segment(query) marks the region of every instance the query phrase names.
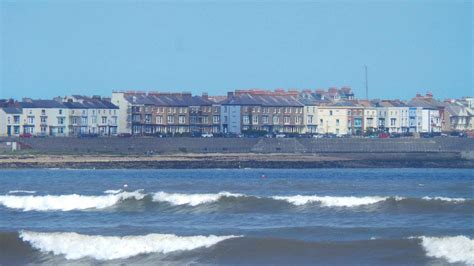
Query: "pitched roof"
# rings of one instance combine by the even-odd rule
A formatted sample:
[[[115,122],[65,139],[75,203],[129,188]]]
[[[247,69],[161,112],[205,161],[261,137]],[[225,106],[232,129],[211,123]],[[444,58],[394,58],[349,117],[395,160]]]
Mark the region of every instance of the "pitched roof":
[[[194,106],[211,105],[215,103],[208,99],[206,99],[200,96],[192,96],[189,94],[168,94],[162,93],[164,94],[128,94],[124,96],[126,100],[133,104],[144,105],[167,106]]]
[[[63,103],[53,100],[33,100],[29,101],[21,102],[19,103],[22,108],[66,108],[66,107]]]
[[[5,107],[1,108],[5,113],[10,114],[22,114],[22,110],[21,108],[11,107]]]
[[[295,98],[290,96],[268,95],[261,95],[243,94],[238,95],[234,95],[229,97],[221,103],[224,105],[245,105],[268,106],[290,106],[294,107],[295,106],[299,107],[300,106],[305,106]]]

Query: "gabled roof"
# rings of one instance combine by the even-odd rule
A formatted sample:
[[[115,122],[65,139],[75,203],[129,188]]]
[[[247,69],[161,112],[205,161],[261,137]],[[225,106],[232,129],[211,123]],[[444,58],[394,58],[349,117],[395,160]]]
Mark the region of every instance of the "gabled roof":
[[[13,107],[2,107],[4,108],[0,108],[7,114],[22,114],[22,110],[21,108]]]
[[[63,103],[53,100],[33,100],[29,101],[21,102],[19,103],[22,108],[66,108],[66,107]]]
[[[421,107],[425,109],[438,109],[438,106],[432,102],[424,100],[418,99],[414,99],[409,102],[408,101],[408,106],[413,107]]]
[[[268,95],[262,95],[242,94],[239,95],[235,95],[228,97],[224,102],[223,100],[222,105],[245,105],[266,106],[273,107],[277,106],[281,106],[285,107],[286,106],[296,107],[305,106],[295,98],[290,96]]]
[[[192,96],[189,94],[164,94],[127,94],[124,96],[127,101],[133,104],[142,105],[167,106],[204,106],[210,106],[215,103],[210,100],[200,96]]]

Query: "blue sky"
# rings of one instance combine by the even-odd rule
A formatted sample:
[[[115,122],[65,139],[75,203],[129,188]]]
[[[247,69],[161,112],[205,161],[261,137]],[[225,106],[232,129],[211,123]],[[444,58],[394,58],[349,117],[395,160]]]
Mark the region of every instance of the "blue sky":
[[[473,95],[473,56],[472,52],[473,6],[471,1],[238,1],[88,1],[13,1],[1,0],[0,98],[20,97],[46,98],[71,94],[110,95],[112,90],[149,90],[202,93],[224,95],[228,90],[251,88],[289,88],[310,89],[351,86],[358,97],[365,98],[364,65],[369,69],[369,93],[371,98],[394,98],[409,99],[419,92],[431,91],[439,98]]]

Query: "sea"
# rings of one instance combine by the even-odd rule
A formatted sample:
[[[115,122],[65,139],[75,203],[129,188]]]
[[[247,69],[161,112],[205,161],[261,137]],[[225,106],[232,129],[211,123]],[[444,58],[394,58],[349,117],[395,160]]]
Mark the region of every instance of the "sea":
[[[0,265],[34,264],[65,265],[114,265],[119,264],[152,265],[356,265],[474,265],[474,171],[467,169],[236,169],[168,170],[102,170],[42,169],[4,170],[0,171]]]

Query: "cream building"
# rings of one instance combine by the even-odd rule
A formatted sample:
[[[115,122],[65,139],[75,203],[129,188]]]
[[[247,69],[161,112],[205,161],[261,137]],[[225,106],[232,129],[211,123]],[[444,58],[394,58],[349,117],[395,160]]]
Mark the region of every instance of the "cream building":
[[[38,100],[24,99],[24,101],[19,103],[22,108],[23,119],[22,120],[22,133],[26,134],[39,135],[62,136],[67,136],[69,133],[68,128],[69,122],[68,109],[63,103],[53,100]]]
[[[0,136],[4,137],[9,136],[19,136],[22,132],[22,128],[23,114],[21,108],[13,107],[4,107],[0,109]]]
[[[348,108],[339,106],[319,106],[317,111],[318,125],[318,134],[329,134],[344,135],[348,134]]]

